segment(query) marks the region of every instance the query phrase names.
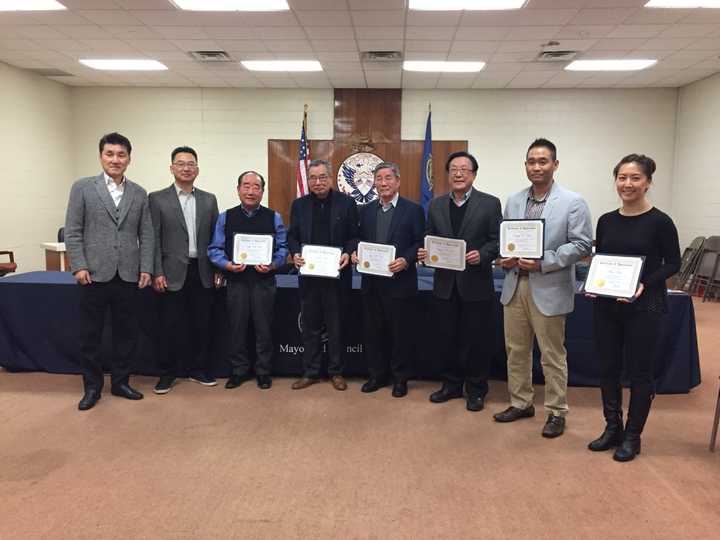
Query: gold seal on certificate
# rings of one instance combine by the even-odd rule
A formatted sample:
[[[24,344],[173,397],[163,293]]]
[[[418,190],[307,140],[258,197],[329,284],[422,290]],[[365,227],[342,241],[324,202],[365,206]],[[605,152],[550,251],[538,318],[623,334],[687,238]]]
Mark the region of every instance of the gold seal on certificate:
[[[542,259],[544,251],[544,220],[540,219],[504,219],[500,225],[500,256],[507,258],[512,257],[530,259]]]
[[[644,257],[600,254],[596,254],[592,259],[585,285],[585,292],[596,295],[617,298],[633,298],[637,290],[644,261]]]
[[[342,253],[340,248],[327,246],[313,245],[304,245],[301,252],[301,256],[305,261],[305,265],[299,268],[299,274],[302,276],[321,277],[330,278],[339,278],[339,270],[340,260]]]
[[[363,242],[359,242],[358,246],[357,255],[360,263],[357,268],[359,273],[370,274],[385,277],[392,277],[393,273],[389,269],[389,265],[395,260],[396,252],[395,246],[391,245]]]
[[[240,234],[235,234],[233,246],[233,264],[260,265],[268,265],[272,263],[273,243],[273,235]]]
[[[464,271],[466,264],[465,256],[466,254],[466,240],[433,236],[426,236],[424,242],[424,247],[427,252],[427,257],[425,262],[426,266],[459,271]]]

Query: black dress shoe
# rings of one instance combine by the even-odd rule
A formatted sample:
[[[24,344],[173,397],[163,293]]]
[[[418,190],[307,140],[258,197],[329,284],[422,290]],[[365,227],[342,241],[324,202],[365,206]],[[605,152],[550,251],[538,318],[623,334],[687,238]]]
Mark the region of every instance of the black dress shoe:
[[[271,388],[272,384],[272,380],[270,376],[268,375],[258,375],[257,378],[257,386],[261,389],[267,389]]]
[[[365,393],[369,393],[374,392],[385,386],[388,384],[386,380],[373,377],[371,377],[367,382],[363,384],[361,388],[361,392]]]
[[[154,393],[161,395],[166,394],[170,391],[175,381],[175,377],[167,376],[161,376],[158,382],[153,389]]]
[[[392,396],[398,398],[406,396],[408,392],[407,381],[405,380],[399,380],[394,383],[392,391]]]
[[[453,388],[447,385],[443,385],[441,389],[437,391],[430,395],[429,400],[434,403],[443,403],[451,399],[461,398],[463,397],[463,393],[461,388]]]
[[[111,387],[111,394],[117,396],[132,400],[140,400],[144,398],[143,394],[133,389],[128,383],[124,383]]]
[[[88,410],[95,406],[95,405],[101,397],[101,395],[99,391],[93,389],[85,391],[83,398],[80,401],[78,405],[78,409],[82,411]]]
[[[564,432],[566,422],[564,417],[549,414],[544,427],[542,431],[542,436],[546,438],[553,438],[561,436]]]
[[[524,409],[518,408],[512,406],[501,412],[493,415],[494,420],[502,423],[511,422],[523,418],[528,418],[533,417],[535,413],[534,407],[532,405]]]
[[[477,412],[483,410],[484,406],[484,396],[468,396],[467,400],[466,407],[468,411]]]
[[[247,380],[247,376],[238,375],[232,374],[228,379],[225,385],[225,389],[233,389],[240,386],[244,382]]]

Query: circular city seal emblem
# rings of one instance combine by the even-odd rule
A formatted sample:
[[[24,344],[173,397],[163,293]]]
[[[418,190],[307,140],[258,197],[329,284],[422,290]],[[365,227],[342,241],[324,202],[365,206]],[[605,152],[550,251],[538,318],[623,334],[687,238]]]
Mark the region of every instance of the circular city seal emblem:
[[[357,204],[362,205],[369,203],[377,199],[377,192],[374,186],[374,177],[373,172],[375,167],[383,161],[379,156],[368,152],[358,152],[347,157],[343,162],[338,172],[337,183],[339,190],[353,198]]]

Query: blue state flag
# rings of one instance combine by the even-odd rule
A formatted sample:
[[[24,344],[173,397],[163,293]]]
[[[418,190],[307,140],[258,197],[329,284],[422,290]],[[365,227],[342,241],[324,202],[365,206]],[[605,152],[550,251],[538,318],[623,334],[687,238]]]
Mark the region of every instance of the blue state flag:
[[[432,147],[431,124],[431,113],[429,110],[427,120],[426,129],[421,167],[421,204],[427,216],[429,204],[433,196],[433,183],[432,160]]]

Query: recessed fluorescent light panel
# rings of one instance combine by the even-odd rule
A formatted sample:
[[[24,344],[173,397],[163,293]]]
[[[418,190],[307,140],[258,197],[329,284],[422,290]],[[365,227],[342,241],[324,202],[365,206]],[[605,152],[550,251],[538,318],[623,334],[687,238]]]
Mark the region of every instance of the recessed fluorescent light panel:
[[[511,10],[523,8],[528,2],[528,0],[409,0],[409,9],[414,10],[441,11],[450,11],[465,10],[469,11],[486,10]]]
[[[67,9],[66,7],[55,0],[0,0],[0,11],[46,11],[63,10]]]
[[[485,67],[485,62],[465,62],[459,61],[455,62],[449,61],[406,61],[402,63],[404,71],[429,72],[462,73],[471,73],[480,71]]]
[[[93,69],[102,70],[131,71],[160,71],[169,69],[165,65],[155,60],[143,59],[81,59],[79,62]]]
[[[720,0],[651,0],[645,4],[645,7],[650,8],[720,8]]]
[[[290,10],[286,0],[170,0],[178,9],[193,11],[255,11],[257,12]]]
[[[636,71],[648,68],[657,63],[656,59],[621,59],[619,60],[575,60],[565,67],[565,70],[574,71]]]
[[[241,61],[241,64],[250,71],[294,72],[307,72],[322,71],[322,65],[317,61],[296,61],[271,60],[267,61]]]

